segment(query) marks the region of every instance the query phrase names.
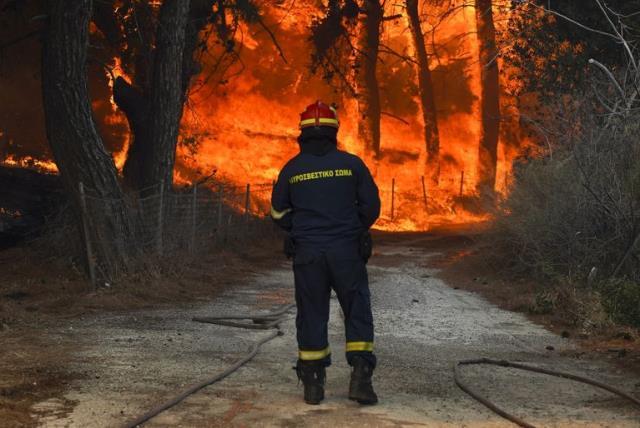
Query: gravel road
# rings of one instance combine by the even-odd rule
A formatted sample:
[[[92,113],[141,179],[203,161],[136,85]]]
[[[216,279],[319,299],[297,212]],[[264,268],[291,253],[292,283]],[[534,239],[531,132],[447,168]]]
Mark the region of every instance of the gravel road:
[[[291,367],[297,358],[293,314],[280,325],[284,334],[265,345],[254,360],[223,381],[205,389],[149,422],[147,426],[222,427],[395,427],[416,426],[439,427],[507,427],[512,425],[465,396],[453,383],[452,366],[456,360],[483,357],[518,361],[588,376],[640,395],[640,380],[604,362],[586,357],[569,342],[528,321],[523,316],[499,309],[479,297],[438,279],[436,270],[424,267],[434,254],[425,253],[418,239],[408,239],[378,247],[369,267],[379,366],[374,378],[381,404],[364,408],[346,399],[349,371],[344,359],[342,323],[337,300],[332,299],[330,338],[334,363],[328,370],[327,399],[321,406],[308,406],[301,401],[302,390]],[[36,404],[32,410],[42,426],[116,427],[188,386],[218,372],[246,353],[251,344],[268,333],[191,322],[191,317],[266,311],[293,300],[293,276],[287,263],[266,272],[246,278],[245,285],[228,291],[211,303],[173,309],[84,317],[50,328],[49,335],[54,343],[74,344],[69,371],[76,375],[63,396]],[[640,427],[640,411],[617,397],[568,381],[495,367],[464,367],[464,379],[504,408],[539,427]]]

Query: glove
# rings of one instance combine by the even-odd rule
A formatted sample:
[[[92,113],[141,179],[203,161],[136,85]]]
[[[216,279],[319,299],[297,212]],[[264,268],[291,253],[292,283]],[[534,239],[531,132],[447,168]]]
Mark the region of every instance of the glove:
[[[367,229],[360,237],[359,244],[359,254],[366,263],[367,263],[372,254],[373,242],[371,234]]]
[[[293,238],[288,234],[284,237],[283,248],[284,253],[287,258],[288,259],[292,259],[295,255],[295,244]]]

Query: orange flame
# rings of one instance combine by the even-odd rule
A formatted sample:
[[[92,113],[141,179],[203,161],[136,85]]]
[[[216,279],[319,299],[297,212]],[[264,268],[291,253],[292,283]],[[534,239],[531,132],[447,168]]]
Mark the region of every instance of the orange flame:
[[[310,45],[307,33],[313,17],[321,14],[314,0],[297,1],[290,9],[264,1],[262,19],[274,32],[288,62],[282,61],[269,35],[263,29],[242,25],[236,35],[236,44],[242,47],[242,61],[230,67],[225,76],[208,74],[225,48],[209,39],[208,53],[203,59],[203,74],[195,78],[182,121],[181,143],[177,149],[175,183],[186,184],[217,170],[217,177],[241,187],[248,183],[262,190],[252,196],[260,206],[268,206],[269,187],[286,161],[297,153],[298,115],[304,106],[317,99],[340,104],[341,127],[339,137],[340,148],[363,156],[362,144],[358,141],[356,100],[352,97],[340,97],[333,87],[309,71]],[[375,227],[386,230],[427,230],[432,223],[485,221],[489,216],[465,211],[464,200],[476,197],[478,150],[481,128],[479,117],[480,69],[474,9],[463,7],[452,13],[436,28],[432,22],[425,22],[423,30],[430,35],[428,42],[434,75],[462,58],[466,60],[464,79],[472,95],[466,109],[451,110],[439,120],[441,154],[440,181],[435,189],[422,178],[426,156],[422,132],[422,117],[419,111],[383,115],[381,121],[381,158],[376,178],[381,194],[384,212]],[[405,55],[413,55],[412,43],[405,18],[385,23],[383,44]],[[496,191],[507,193],[512,161],[519,153],[518,146],[500,141]],[[387,83],[381,75],[381,90],[390,98],[402,92],[407,84],[416,87],[418,80]],[[124,124],[127,120],[111,98],[111,113],[104,119],[107,124]],[[380,53],[387,74],[407,67],[390,55]],[[113,85],[113,77],[121,76],[128,79],[118,58],[113,58],[112,72],[107,72],[109,84]],[[112,155],[119,170],[124,165],[129,145],[128,136],[120,151]],[[506,9],[495,6],[497,26],[508,21]],[[387,1],[385,15],[404,14],[404,9]],[[502,72],[503,83],[507,85],[514,75]],[[441,92],[451,89],[445,85],[434,89]],[[413,94],[413,105],[419,105],[417,94]],[[422,10],[424,16],[433,16],[433,11]]]
[[[4,160],[0,161],[0,165],[7,167],[20,168],[25,168],[34,169],[42,172],[56,174],[58,173],[58,169],[56,164],[52,161],[48,160],[42,160],[34,158],[29,156],[21,157],[17,157],[10,155],[5,158]]]

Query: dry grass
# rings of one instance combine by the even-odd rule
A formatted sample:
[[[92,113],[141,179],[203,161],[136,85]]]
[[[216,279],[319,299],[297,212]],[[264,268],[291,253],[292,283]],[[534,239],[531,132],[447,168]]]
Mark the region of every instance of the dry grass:
[[[569,112],[565,109],[548,126],[555,129],[550,138],[554,153],[520,162],[516,167],[515,179],[509,196],[501,205],[490,241],[497,261],[507,261],[507,268],[516,273],[530,275],[548,285],[540,299],[539,307],[562,307],[571,312],[578,322],[602,324],[605,319],[640,327],[640,311],[632,308],[640,306],[640,245],[636,245],[640,231],[640,113],[635,111],[613,116],[605,115],[584,97],[574,102],[575,108]]]
[[[73,249],[78,248],[72,227],[62,226],[58,229],[51,227],[48,233],[32,242],[0,252],[0,264],[3,268],[0,272],[0,330],[4,324],[10,328],[19,323],[49,316],[73,316],[91,311],[132,309],[208,299],[259,270],[284,260],[281,250],[282,244],[271,228],[267,233],[257,233],[250,243],[244,239],[232,239],[216,242],[195,252],[178,252],[160,257],[150,255],[139,263],[138,269],[125,273],[114,283],[102,283],[97,287],[91,286],[83,265],[82,254]],[[66,230],[63,235],[59,230]]]
[[[271,224],[266,222],[243,229],[223,240],[214,240],[192,252],[175,251],[162,257],[149,255],[137,270],[126,273],[108,287],[103,284],[97,288],[90,285],[84,270],[82,244],[71,218],[63,212],[58,218],[51,219],[44,235],[20,246],[0,251],[0,340],[4,346],[0,349],[0,425],[10,427],[36,426],[31,405],[59,395],[72,379],[66,370],[69,354],[75,345],[57,342],[52,346],[46,341],[55,340],[42,334],[43,327],[86,314],[151,308],[160,308],[211,300],[219,293],[245,281],[249,277],[269,267],[283,262],[282,245]],[[73,404],[64,402],[65,408],[73,409]]]
[[[586,352],[593,352],[625,370],[630,370],[640,374],[640,329],[614,323],[605,309],[599,292],[563,282],[552,282],[516,273],[495,258],[488,256],[495,250],[483,234],[468,237],[472,239],[447,240],[432,248],[441,252],[442,256],[429,262],[429,267],[434,265],[441,269],[439,275],[451,285],[477,293],[501,308],[522,313],[534,322],[542,325],[559,335],[576,341],[580,346],[575,352],[576,357],[580,357]]]

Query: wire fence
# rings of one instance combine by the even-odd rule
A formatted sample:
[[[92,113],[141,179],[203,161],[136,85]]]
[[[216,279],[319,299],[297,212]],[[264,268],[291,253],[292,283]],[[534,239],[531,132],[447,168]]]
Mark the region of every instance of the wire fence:
[[[393,225],[406,225],[408,221],[417,228],[428,228],[429,218],[433,216],[455,216],[460,209],[472,212],[480,212],[477,188],[477,178],[471,174],[461,171],[457,177],[449,176],[440,178],[437,184],[432,183],[429,179],[423,176],[405,177],[401,179],[391,178],[385,181],[378,181],[381,200],[381,222],[393,229]]]
[[[114,281],[132,270],[140,271],[146,266],[153,266],[164,260],[181,258],[186,261],[195,254],[225,246],[278,237],[280,233],[268,217],[273,183],[237,185],[217,182],[170,190],[162,183],[143,190],[136,194],[114,199],[102,197],[93,190],[80,185],[83,233],[87,264],[92,284],[97,284]],[[390,230],[413,228],[412,230],[427,229],[430,215],[448,213],[455,214],[456,208],[466,196],[474,194],[474,178],[461,172],[459,179],[442,180],[438,185],[431,188],[425,177],[398,180],[394,178],[378,183],[382,205],[381,216],[378,226]]]
[[[140,191],[139,196],[129,195],[116,199],[102,197],[92,190],[80,185],[80,192],[84,243],[90,279],[94,285],[115,281],[130,270],[137,270],[166,259],[187,258],[204,251],[214,250],[218,247],[244,243],[249,240],[275,238],[279,232],[273,223],[267,218],[272,184],[239,186],[218,183],[207,186],[194,186],[180,190],[169,190],[162,184]]]

